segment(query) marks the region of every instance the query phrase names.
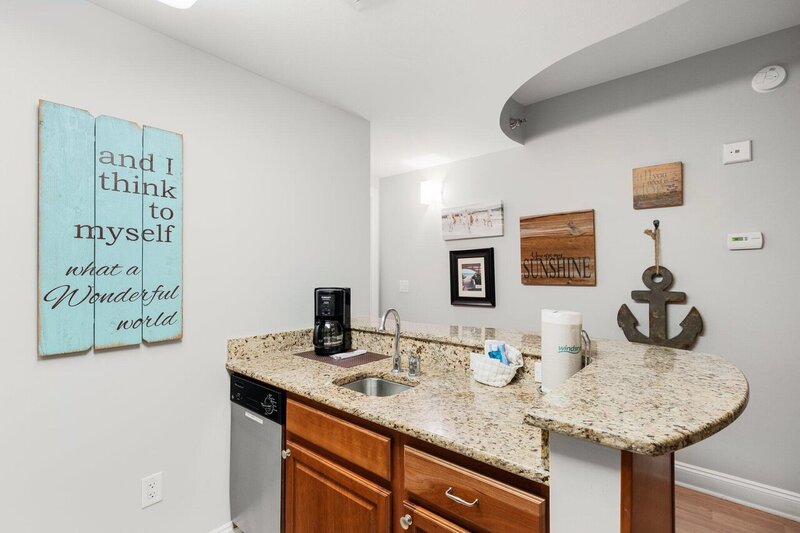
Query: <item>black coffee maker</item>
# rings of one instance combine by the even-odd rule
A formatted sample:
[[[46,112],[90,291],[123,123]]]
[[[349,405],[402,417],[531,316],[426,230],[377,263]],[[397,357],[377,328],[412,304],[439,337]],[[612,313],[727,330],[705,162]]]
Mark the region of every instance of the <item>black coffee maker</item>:
[[[351,350],[350,294],[350,288],[316,288],[314,292],[315,306],[315,319],[313,335],[314,350],[317,355],[326,356]]]

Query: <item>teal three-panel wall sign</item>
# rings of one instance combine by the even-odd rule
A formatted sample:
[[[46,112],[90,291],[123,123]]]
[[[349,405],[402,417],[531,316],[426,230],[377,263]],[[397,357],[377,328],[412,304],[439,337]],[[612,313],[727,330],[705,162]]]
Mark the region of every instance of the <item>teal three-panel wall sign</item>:
[[[45,356],[109,348],[180,339],[183,331],[182,242],[183,146],[182,135],[107,116],[94,117],[86,111],[41,100],[39,106],[39,235],[38,340],[39,354]]]

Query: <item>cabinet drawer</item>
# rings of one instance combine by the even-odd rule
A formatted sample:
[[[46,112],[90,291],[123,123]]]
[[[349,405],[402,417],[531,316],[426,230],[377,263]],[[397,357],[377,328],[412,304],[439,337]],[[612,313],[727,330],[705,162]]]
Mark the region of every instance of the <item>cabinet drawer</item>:
[[[412,448],[404,447],[404,473],[405,489],[410,499],[446,514],[471,529],[508,532],[544,532],[546,524],[545,515],[545,500],[457,465]]]
[[[403,506],[405,514],[401,519],[401,528],[405,529],[414,533],[469,533],[469,531],[458,526],[435,514],[421,507],[414,505],[404,501]]]
[[[344,460],[386,480],[391,480],[391,439],[387,437],[360,427],[290,399],[287,403],[286,431]]]

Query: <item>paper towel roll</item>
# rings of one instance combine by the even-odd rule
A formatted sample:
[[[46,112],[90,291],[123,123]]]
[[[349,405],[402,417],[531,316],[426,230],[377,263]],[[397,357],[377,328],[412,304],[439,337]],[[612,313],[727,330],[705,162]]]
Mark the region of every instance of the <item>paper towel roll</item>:
[[[561,384],[581,369],[582,360],[581,347],[582,313],[570,311],[552,310],[541,310],[541,329],[542,391],[548,392]]]

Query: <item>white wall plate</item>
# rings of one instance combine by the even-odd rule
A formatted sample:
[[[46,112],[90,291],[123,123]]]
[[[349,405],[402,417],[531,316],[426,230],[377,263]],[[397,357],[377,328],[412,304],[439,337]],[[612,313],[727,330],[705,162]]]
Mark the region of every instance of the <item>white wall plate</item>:
[[[746,140],[733,143],[723,144],[723,164],[727,165],[737,163],[752,161],[752,145],[750,140]]]

